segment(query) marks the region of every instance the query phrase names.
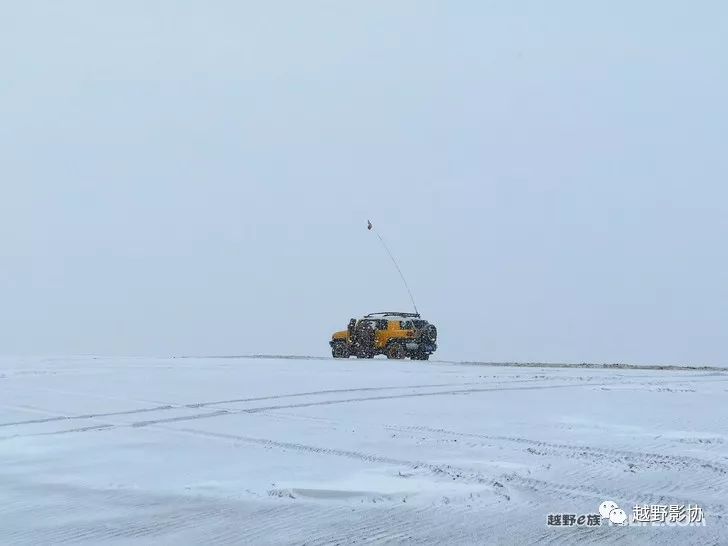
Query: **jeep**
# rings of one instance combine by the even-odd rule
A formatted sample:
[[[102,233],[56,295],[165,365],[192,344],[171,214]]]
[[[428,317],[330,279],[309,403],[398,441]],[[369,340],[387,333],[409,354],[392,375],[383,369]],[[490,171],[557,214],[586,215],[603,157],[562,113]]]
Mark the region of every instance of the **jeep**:
[[[430,355],[437,349],[437,330],[435,326],[422,318],[416,313],[393,312],[371,313],[359,319],[350,319],[347,329],[333,333],[330,343],[333,358],[348,358],[353,355],[359,358],[372,358],[381,353],[390,359],[403,359],[408,357],[414,360],[428,360]]]

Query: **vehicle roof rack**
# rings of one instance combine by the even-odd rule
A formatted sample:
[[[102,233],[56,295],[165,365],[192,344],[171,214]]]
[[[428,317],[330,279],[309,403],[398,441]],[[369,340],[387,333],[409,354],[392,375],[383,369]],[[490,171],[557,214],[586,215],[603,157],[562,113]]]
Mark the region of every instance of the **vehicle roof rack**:
[[[386,316],[400,316],[405,317],[420,318],[420,313],[396,312],[380,312],[378,313],[373,313],[365,315],[365,317]]]

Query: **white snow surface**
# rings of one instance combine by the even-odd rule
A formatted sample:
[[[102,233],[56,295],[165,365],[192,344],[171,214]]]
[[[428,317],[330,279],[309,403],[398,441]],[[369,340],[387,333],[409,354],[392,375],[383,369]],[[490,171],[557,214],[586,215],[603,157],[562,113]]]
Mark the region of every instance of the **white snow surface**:
[[[411,361],[243,358],[66,358],[0,358],[0,544],[49,544],[67,542],[95,544],[344,544],[393,543],[454,544],[607,543],[728,544],[728,372],[713,370],[670,370],[512,367]],[[548,513],[595,514],[604,500],[614,501],[630,515],[635,504],[699,504],[705,512],[705,526],[612,526],[547,527]]]

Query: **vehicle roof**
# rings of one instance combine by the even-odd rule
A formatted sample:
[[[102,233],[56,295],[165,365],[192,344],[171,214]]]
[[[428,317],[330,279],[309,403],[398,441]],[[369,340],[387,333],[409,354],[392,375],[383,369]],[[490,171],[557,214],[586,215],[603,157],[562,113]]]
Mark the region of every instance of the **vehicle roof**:
[[[363,318],[379,317],[384,318],[387,316],[408,317],[413,318],[418,318],[420,317],[419,313],[413,313],[394,311],[386,312],[370,313]]]
[[[363,316],[358,320],[384,320],[403,321],[415,319],[416,320],[422,320],[419,314],[410,313],[388,312],[383,313],[374,313]]]

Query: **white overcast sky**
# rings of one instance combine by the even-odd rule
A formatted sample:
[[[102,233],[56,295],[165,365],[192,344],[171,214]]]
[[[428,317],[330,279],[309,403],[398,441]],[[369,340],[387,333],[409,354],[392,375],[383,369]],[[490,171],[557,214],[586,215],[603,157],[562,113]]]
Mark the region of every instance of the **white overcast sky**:
[[[407,292],[365,220],[371,218],[398,258],[424,316],[439,325],[441,359],[728,364],[728,152],[728,7],[719,1],[383,2],[93,1],[3,2],[0,18],[0,353],[146,355],[277,353],[329,354],[328,337],[352,316],[374,311],[409,308]]]

